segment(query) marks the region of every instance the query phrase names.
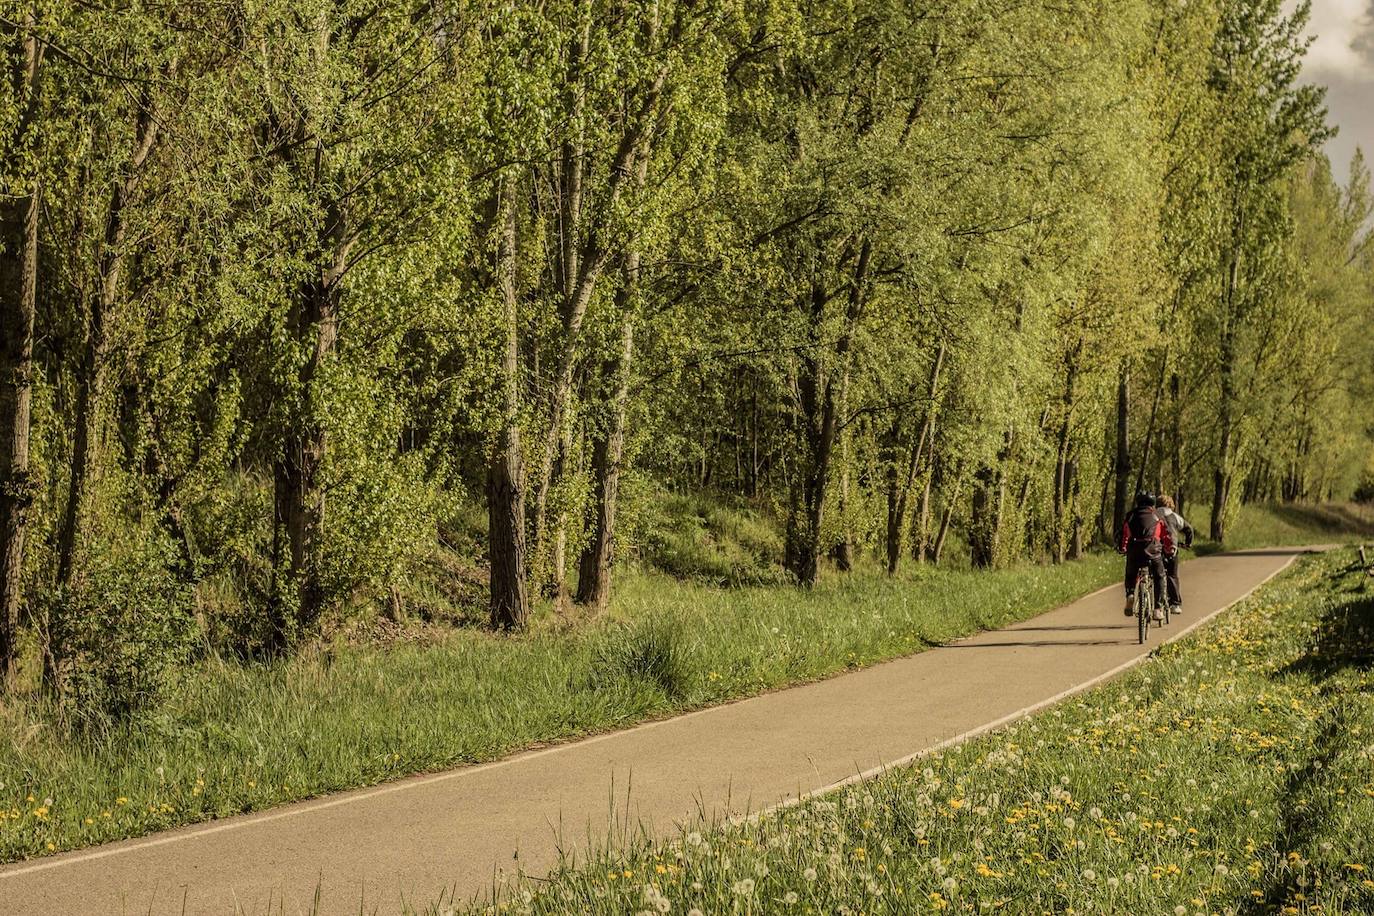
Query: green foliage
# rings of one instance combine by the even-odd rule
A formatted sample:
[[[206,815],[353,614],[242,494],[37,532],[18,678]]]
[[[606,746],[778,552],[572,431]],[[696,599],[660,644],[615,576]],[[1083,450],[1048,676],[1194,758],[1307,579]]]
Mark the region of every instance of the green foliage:
[[[101,727],[155,711],[183,676],[185,665],[196,654],[198,639],[191,590],[170,572],[176,547],[153,531],[137,531],[117,542],[92,545],[81,579],[69,590],[55,592],[43,612],[54,657],[52,676],[60,682],[69,713],[85,727]]]

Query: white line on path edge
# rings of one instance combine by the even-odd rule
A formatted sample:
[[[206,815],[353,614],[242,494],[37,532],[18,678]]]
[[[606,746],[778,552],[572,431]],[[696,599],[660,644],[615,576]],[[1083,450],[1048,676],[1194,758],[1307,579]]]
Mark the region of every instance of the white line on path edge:
[[[215,823],[193,825],[162,836],[126,841],[108,847],[45,859],[15,868],[0,867],[0,882],[42,871],[66,867],[133,852],[307,814],[531,760],[575,745],[586,745],[702,715],[770,696],[773,691],[602,734],[519,753],[504,759],[423,776],[407,778],[370,789],[356,790],[333,797],[292,803],[287,807]],[[818,789],[812,790],[746,816],[729,819],[731,823],[747,822],[821,794],[868,779],[955,744],[986,733],[1107,680],[1148,657],[1147,653],[1052,697],[945,740],[923,750]],[[1253,594],[1259,588],[1289,567],[1301,553],[1295,553],[1288,561],[1237,599],[1201,618],[1159,645],[1172,642]],[[1079,601],[1119,586],[1109,585],[1074,600]]]
[[[982,735],[1053,705],[1111,679],[1146,660],[1154,653],[1152,649],[1090,679],[1034,704],[1022,708],[993,721],[948,738],[920,751],[852,775],[834,783],[808,791],[750,814],[729,818],[728,823],[738,825],[754,822],[771,813],[795,806],[807,800],[847,786],[863,782],[905,766],[931,754]],[[1290,567],[1300,557],[1317,551],[1295,547],[1296,552],[1282,565],[1233,601],[1201,617],[1159,644],[1161,647],[1183,638],[1192,631],[1248,598],[1257,590]],[[1120,586],[1112,585],[1091,594]]]

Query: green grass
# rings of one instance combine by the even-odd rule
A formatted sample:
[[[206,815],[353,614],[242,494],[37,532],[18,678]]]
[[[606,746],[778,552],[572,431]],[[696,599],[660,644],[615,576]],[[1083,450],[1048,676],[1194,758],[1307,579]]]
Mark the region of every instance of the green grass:
[[[784,584],[787,577],[782,565],[783,539],[779,524],[762,509],[742,501],[705,494],[679,494],[651,488],[648,482],[640,481],[632,490],[638,498],[631,500],[630,525],[626,540],[632,543],[643,565],[678,578],[722,586]]]
[[[1032,566],[990,573],[918,569],[895,581],[874,573],[827,577],[811,592],[779,587],[715,588],[658,574],[622,575],[611,614],[569,627],[550,614],[529,634],[505,638],[474,629],[451,629],[427,640],[370,646],[339,643],[275,665],[207,664],[197,669],[155,716],[99,735],[76,735],[56,725],[53,712],[31,697],[0,704],[0,807],[11,815],[0,821],[0,859],[10,861],[136,835],[416,773],[493,759],[518,749],[609,729],[821,677],[911,652],[983,628],[996,627],[1051,608],[1115,579],[1118,560],[1109,554],[1058,567]]]
[[[1327,542],[1346,543],[1363,539],[1374,542],[1374,503],[1329,503],[1325,504],[1261,504],[1241,506],[1231,521],[1225,548],[1234,550],[1270,546],[1287,546]],[[1207,517],[1205,507],[1195,506],[1190,509],[1190,522],[1196,526],[1200,537],[1207,531]],[[1205,552],[1220,549],[1215,545],[1208,544]]]
[[[509,896],[513,911],[533,913],[936,913],[940,912],[1222,914],[1288,913],[1359,914],[1374,912],[1374,580],[1350,566],[1354,551],[1345,549],[1307,560],[1192,637],[1166,647],[1122,678],[1013,726],[864,783],[723,830],[691,825],[669,842],[630,841]]]

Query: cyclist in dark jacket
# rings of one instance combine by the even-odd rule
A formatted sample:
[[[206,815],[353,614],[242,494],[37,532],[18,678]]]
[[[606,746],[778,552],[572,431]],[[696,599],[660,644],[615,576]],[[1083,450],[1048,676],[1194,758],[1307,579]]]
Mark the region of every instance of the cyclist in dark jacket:
[[[1153,580],[1156,607],[1152,611],[1154,616],[1163,618],[1157,604],[1166,597],[1163,555],[1173,550],[1173,540],[1168,528],[1154,508],[1155,500],[1152,494],[1142,492],[1136,495],[1135,508],[1128,513],[1122,527],[1118,550],[1127,557],[1124,582],[1126,597],[1125,614],[1130,617],[1134,612],[1132,596],[1136,579],[1142,569],[1148,569]]]

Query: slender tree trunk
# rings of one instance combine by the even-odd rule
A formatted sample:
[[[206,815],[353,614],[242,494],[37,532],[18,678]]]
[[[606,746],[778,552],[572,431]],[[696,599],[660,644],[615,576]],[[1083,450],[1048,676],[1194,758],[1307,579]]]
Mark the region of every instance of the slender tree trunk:
[[[493,628],[507,630],[522,628],[527,620],[525,519],[523,461],[519,420],[520,406],[518,308],[518,293],[516,283],[516,213],[513,182],[507,178],[498,206],[500,239],[496,270],[504,308],[503,321],[505,344],[501,368],[502,402],[502,427],[493,446],[488,465],[488,496],[490,568],[489,600],[490,620]]]
[[[956,470],[954,481],[946,498],[937,533],[930,552],[930,560],[933,565],[938,566],[941,560],[943,550],[963,483],[961,471]]]
[[[991,568],[995,558],[995,520],[996,512],[994,508],[997,473],[992,467],[984,467],[977,472],[972,500],[972,511],[969,529],[969,542],[971,554],[971,563],[974,568]]]
[[[1233,200],[1234,220],[1222,293],[1223,321],[1219,352],[1220,398],[1217,421],[1218,446],[1213,478],[1213,495],[1210,523],[1210,533],[1213,540],[1224,544],[1226,523],[1226,511],[1232,485],[1233,417],[1235,393],[1234,373],[1236,360],[1235,332],[1236,314],[1236,300],[1240,266],[1240,245],[1244,228],[1244,215],[1237,201]]]
[[[35,494],[29,470],[34,327],[37,275],[39,190],[36,182],[27,200],[17,200],[0,215],[0,244],[4,250],[0,257],[0,354],[0,425],[5,441],[0,447],[0,539],[0,691],[8,684],[16,660],[23,587],[24,552],[29,510]],[[16,233],[12,217],[23,211]]]
[[[1006,465],[1013,451],[1014,441],[1013,431],[1009,430],[1004,434],[1004,441],[993,466],[983,466],[975,476],[975,486],[969,532],[972,565],[976,568],[992,568],[996,563],[999,541],[1002,530],[1006,496]]]
[[[1081,336],[1067,360],[1064,391],[1061,401],[1061,417],[1057,435],[1056,457],[1053,494],[1053,515],[1054,531],[1051,545],[1055,563],[1063,563],[1069,551],[1066,524],[1066,513],[1069,500],[1069,455],[1078,361],[1084,342]]]
[[[888,506],[886,549],[888,575],[896,575],[901,560],[902,534],[906,526],[906,518],[910,495],[920,472],[923,457],[932,452],[940,377],[947,348],[943,341],[938,345],[931,367],[927,389],[927,400],[921,424],[911,442],[904,474],[898,479],[894,470]],[[913,556],[922,557],[925,551],[924,537],[918,534],[913,543]],[[922,505],[928,505],[929,477],[926,473],[926,497]],[[921,530],[925,530],[923,520]]]
[[[1152,402],[1135,483],[1135,489],[1139,491],[1144,489],[1145,479],[1150,462],[1159,409],[1162,402],[1165,389],[1167,366],[1170,354],[1170,348],[1167,344],[1164,348],[1157,381],[1152,398]]]
[[[0,692],[10,683],[16,662],[23,586],[24,552],[29,510],[35,494],[29,470],[35,305],[38,273],[38,220],[41,203],[41,185],[34,177],[25,194],[0,203],[0,435],[4,438],[0,448]],[[43,51],[32,29],[22,41],[22,57],[14,84],[19,90],[16,100],[23,106],[17,138],[29,132],[37,96],[37,77]]]
[[[1185,489],[1182,477],[1182,430],[1181,413],[1182,407],[1180,393],[1181,386],[1178,372],[1173,372],[1170,378],[1171,415],[1170,452],[1170,469],[1171,483],[1177,511],[1181,514],[1185,514]]]
[[[1129,385],[1130,373],[1129,358],[1123,360],[1119,376],[1117,402],[1115,476],[1111,537],[1121,530],[1128,508],[1131,462],[1129,446]]]
[[[325,517],[325,495],[319,478],[328,445],[318,387],[325,367],[334,355],[337,343],[341,283],[356,236],[351,233],[346,208],[334,201],[327,210],[317,249],[323,261],[297,291],[293,308],[292,332],[311,347],[311,355],[298,371],[298,408],[274,464],[274,503],[273,582],[268,612],[272,626],[271,652],[280,652],[318,623],[324,606],[325,595],[320,563]]]
[[[852,338],[864,305],[872,243],[865,238],[861,243],[851,285],[844,330],[834,345],[833,358],[841,377],[837,384],[835,369],[826,367],[827,359],[816,346],[801,357],[798,378],[798,403],[803,453],[786,534],[788,544],[784,554],[790,559],[789,569],[803,586],[809,587],[815,583],[818,573],[825,503],[832,467],[833,448],[841,421],[838,386],[848,371]],[[810,297],[810,312],[814,326],[819,327],[827,298],[825,290],[818,283],[813,286]]]
[[[913,553],[917,563],[924,563],[928,560],[930,551],[929,528],[932,494],[935,472],[934,465],[923,475],[924,479],[913,528]]]
[[[1223,338],[1220,370],[1221,380],[1221,395],[1218,412],[1217,425],[1219,439],[1216,463],[1213,475],[1213,497],[1210,521],[1210,533],[1213,540],[1224,544],[1226,521],[1226,508],[1229,501],[1232,482],[1233,421],[1232,416],[1234,394],[1233,379],[1234,345],[1228,332]]]
[[[66,503],[58,532],[57,586],[66,588],[72,581],[79,538],[87,519],[93,479],[100,459],[102,426],[107,392],[108,356],[126,254],[124,247],[127,228],[127,210],[140,183],[143,167],[156,142],[159,124],[153,110],[151,97],[145,89],[136,112],[135,145],[123,164],[107,209],[96,293],[87,301],[85,338],[76,380],[76,406],[73,434],[73,450]]]
[[[1081,506],[1081,482],[1080,465],[1076,451],[1069,461],[1069,476],[1071,481],[1070,492],[1071,535],[1069,551],[1069,559],[1078,559],[1083,555],[1084,547],[1084,518]]]
[[[623,458],[630,376],[633,353],[633,322],[631,314],[621,312],[625,315],[621,338],[621,349],[618,361],[608,368],[608,374],[617,379],[615,392],[612,398],[612,414],[607,428],[598,435],[593,448],[594,499],[597,511],[592,536],[580,556],[578,589],[575,598],[577,603],[601,609],[608,605],[611,592],[614,533],[619,481]],[[626,268],[627,275],[637,274],[639,258],[635,254]]]
[[[606,198],[601,207],[601,219],[589,222],[582,210],[585,177],[579,164],[576,168],[576,213],[564,216],[575,220],[577,225],[563,228],[564,233],[574,233],[562,261],[565,289],[560,306],[563,332],[557,372],[551,389],[549,425],[540,454],[534,509],[534,538],[536,557],[547,557],[548,498],[557,478],[555,465],[568,423],[575,367],[581,354],[581,330],[585,313],[611,253],[604,236],[608,228],[606,223],[626,189],[626,181],[640,181],[649,156],[651,121],[658,109],[667,70],[664,64],[646,87],[638,110],[629,116],[608,169]],[[586,58],[584,45],[573,50],[577,64],[574,71],[580,82],[581,58]],[[646,42],[652,47],[659,25],[656,19],[649,26]],[[586,157],[574,150],[578,164]],[[573,86],[572,91],[581,93],[581,86]]]

